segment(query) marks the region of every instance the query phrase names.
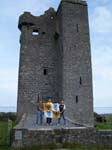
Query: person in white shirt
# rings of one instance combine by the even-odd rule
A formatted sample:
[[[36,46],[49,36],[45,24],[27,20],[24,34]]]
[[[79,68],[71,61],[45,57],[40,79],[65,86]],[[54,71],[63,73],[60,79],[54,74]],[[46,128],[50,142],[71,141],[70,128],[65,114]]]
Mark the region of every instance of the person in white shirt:
[[[46,118],[47,125],[48,123],[50,125],[52,122],[52,116],[51,118],[52,108],[53,104],[51,99],[49,97],[47,104],[47,109],[48,107],[47,114],[49,114],[49,117]]]

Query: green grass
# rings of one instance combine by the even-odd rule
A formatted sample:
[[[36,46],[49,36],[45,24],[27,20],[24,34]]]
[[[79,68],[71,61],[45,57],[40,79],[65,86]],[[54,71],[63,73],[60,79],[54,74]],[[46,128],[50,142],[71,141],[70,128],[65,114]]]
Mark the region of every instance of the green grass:
[[[8,146],[0,146],[0,150],[10,150],[12,149]]]
[[[8,131],[8,123],[5,121],[0,121],[0,145],[7,145],[7,141]]]
[[[97,123],[96,126],[97,129],[103,129],[108,130],[112,130],[112,124],[110,123]]]
[[[8,122],[6,121],[0,121],[0,146],[5,146],[9,144],[9,143],[8,134],[9,136],[8,129]],[[12,122],[12,126],[15,126],[17,124],[14,122]],[[10,123],[9,126],[10,128]]]
[[[99,123],[98,121],[96,124],[96,128],[99,129],[103,129],[110,130],[108,129],[112,130],[112,115],[106,115],[105,118],[106,118],[106,122]]]

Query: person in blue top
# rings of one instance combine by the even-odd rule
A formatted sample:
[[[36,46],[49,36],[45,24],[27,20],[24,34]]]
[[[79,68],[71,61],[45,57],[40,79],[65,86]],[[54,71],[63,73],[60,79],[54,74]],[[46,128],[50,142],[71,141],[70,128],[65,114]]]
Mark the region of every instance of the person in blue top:
[[[43,105],[42,101],[38,101],[40,102],[37,104],[37,115],[36,124],[38,124],[42,125],[43,119]]]

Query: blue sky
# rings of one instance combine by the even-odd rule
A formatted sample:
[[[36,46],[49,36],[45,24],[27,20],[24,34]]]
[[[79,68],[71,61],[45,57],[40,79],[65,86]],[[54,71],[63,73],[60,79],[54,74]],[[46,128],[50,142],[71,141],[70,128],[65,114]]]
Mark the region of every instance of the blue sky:
[[[19,52],[20,48],[19,41],[20,32],[17,27],[18,25],[18,19],[20,15],[21,14],[25,11],[29,11],[33,14],[35,15],[39,15],[41,14],[50,7],[54,7],[56,9],[60,2],[60,0],[1,0],[0,9],[0,106],[16,106],[17,100],[18,67],[19,65]],[[112,0],[88,0],[89,18],[90,25],[91,45],[92,58],[93,78],[93,84],[94,102],[94,106],[100,107],[107,106],[112,106]]]

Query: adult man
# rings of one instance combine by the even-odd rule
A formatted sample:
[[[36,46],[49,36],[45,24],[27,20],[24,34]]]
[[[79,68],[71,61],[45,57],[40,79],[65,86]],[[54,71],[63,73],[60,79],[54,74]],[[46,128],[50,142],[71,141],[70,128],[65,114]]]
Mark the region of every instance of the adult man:
[[[41,124],[42,126],[43,116],[43,105],[42,101],[38,101],[40,102],[37,104],[37,117],[36,124]]]
[[[66,125],[66,124],[65,111],[66,107],[64,103],[64,100],[61,100],[61,102],[59,106],[60,114],[60,118],[58,120],[58,124],[60,124],[60,121],[62,117],[64,121],[64,125]]]

